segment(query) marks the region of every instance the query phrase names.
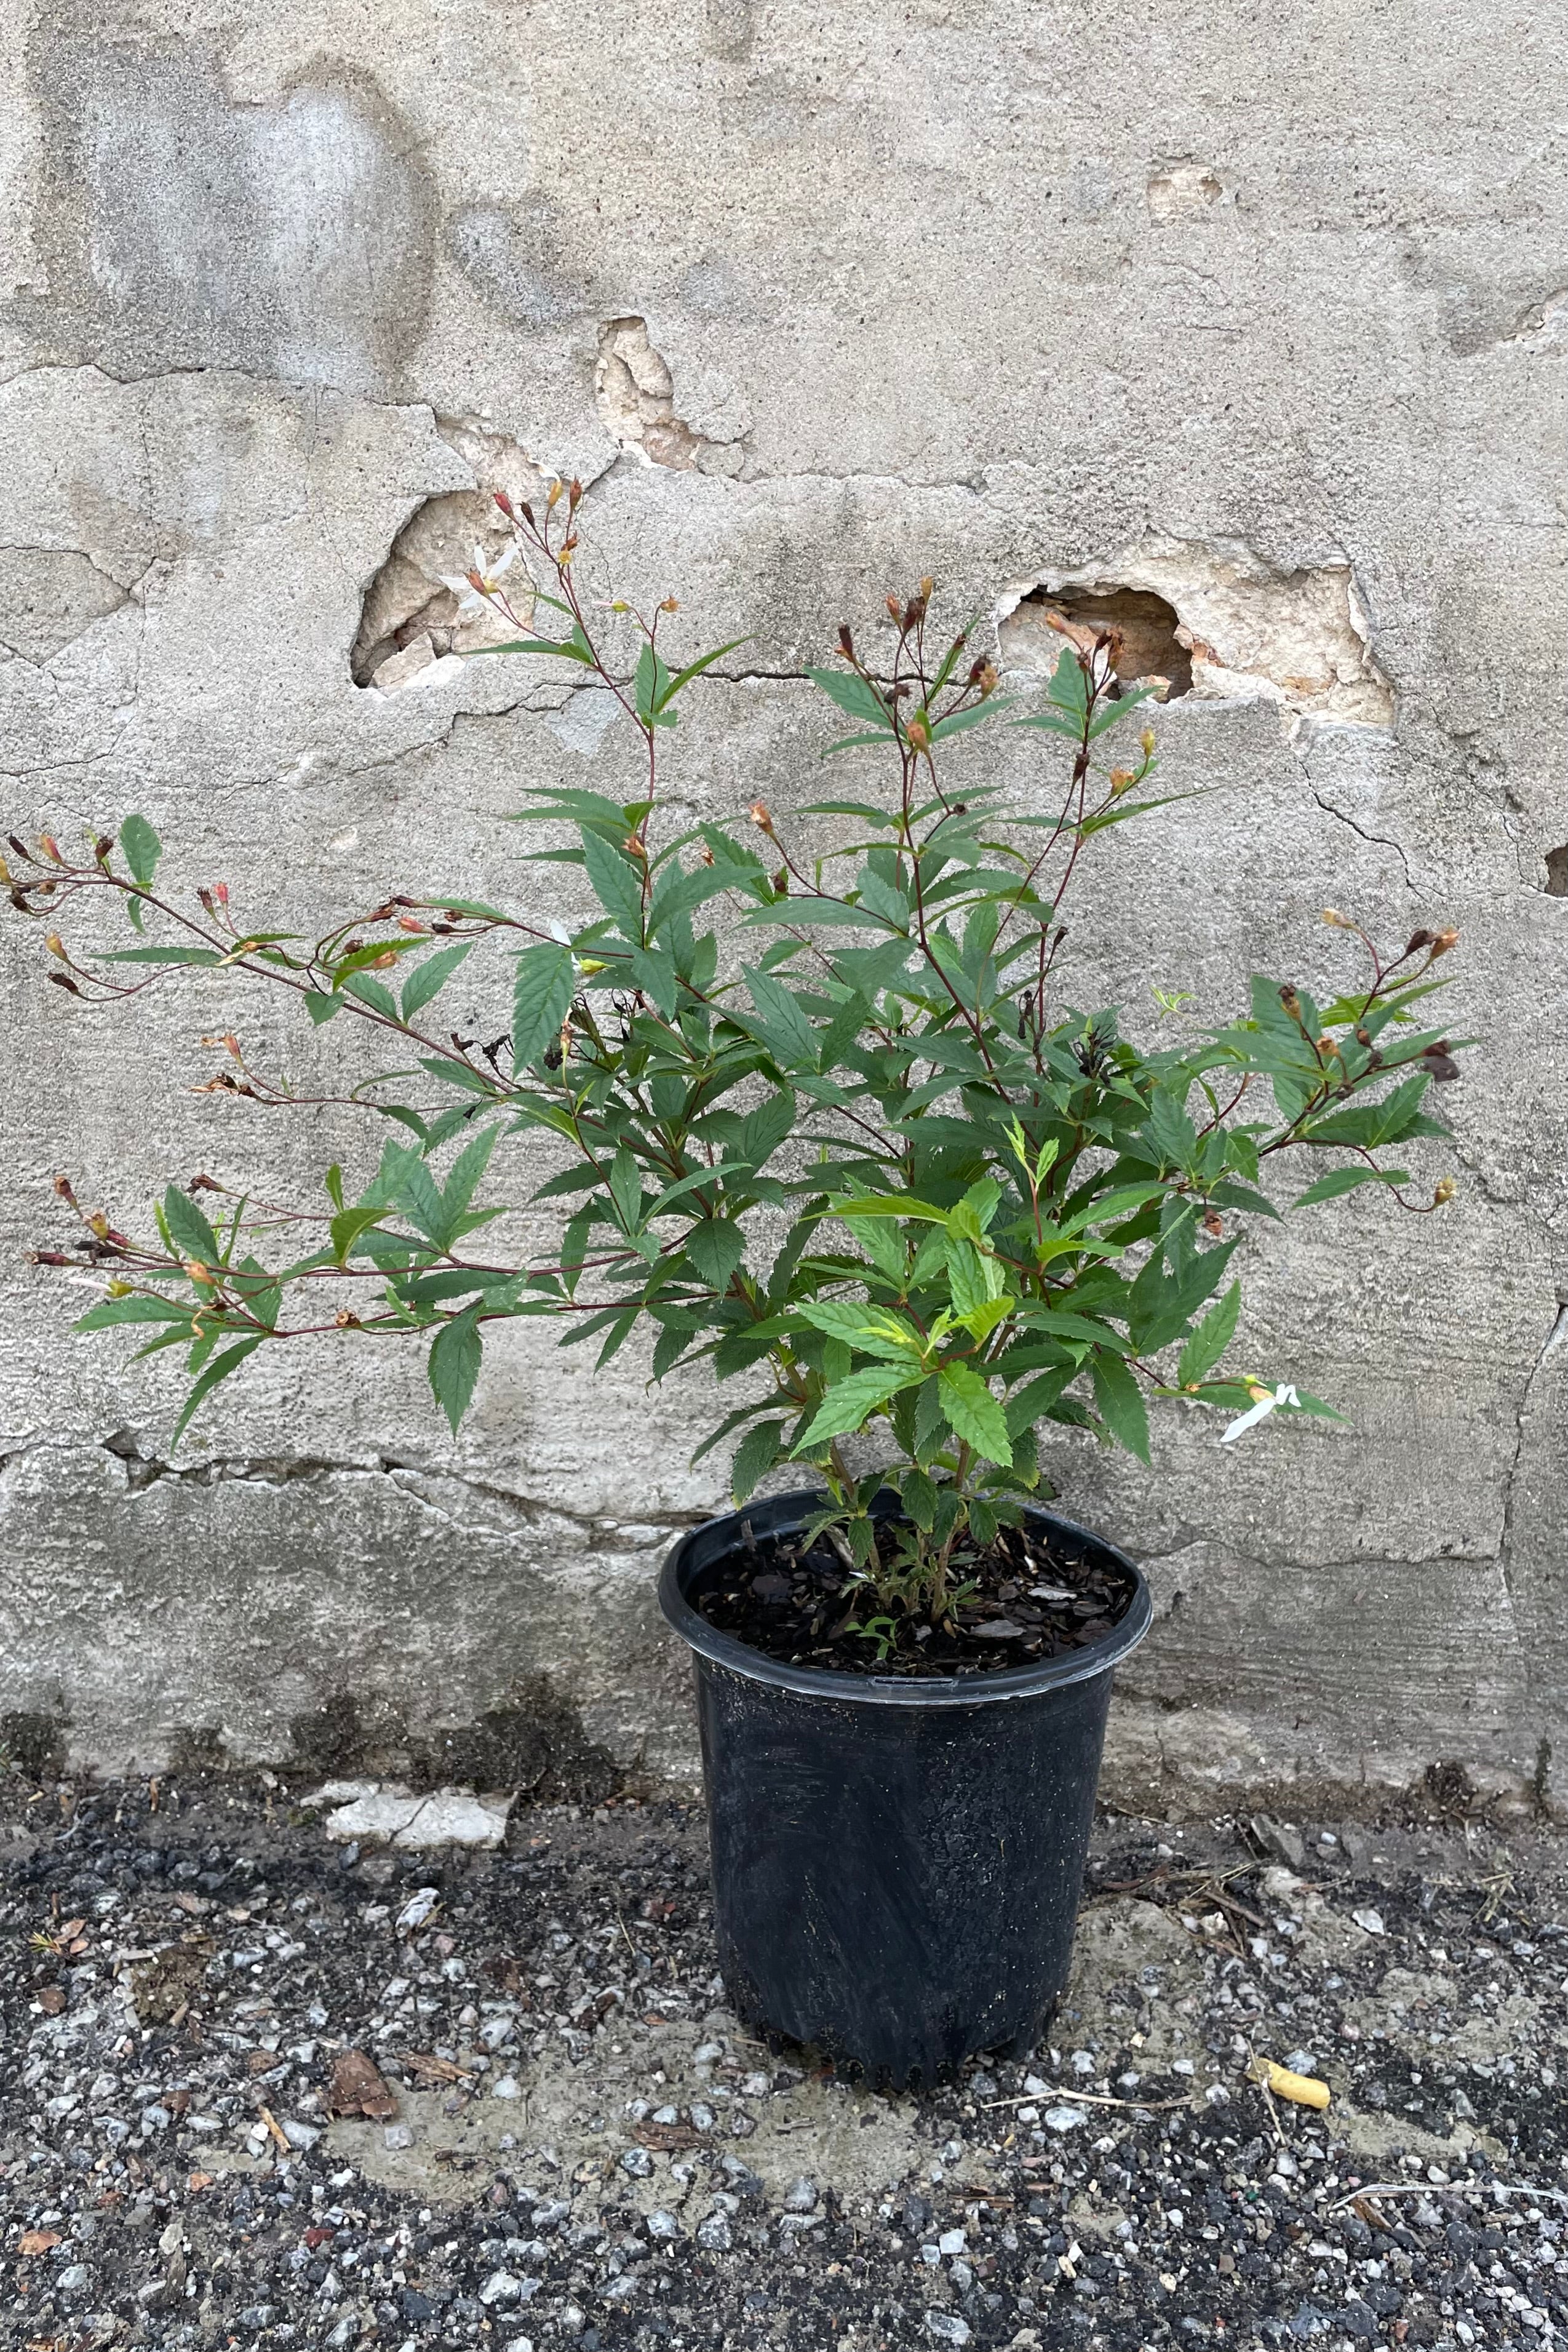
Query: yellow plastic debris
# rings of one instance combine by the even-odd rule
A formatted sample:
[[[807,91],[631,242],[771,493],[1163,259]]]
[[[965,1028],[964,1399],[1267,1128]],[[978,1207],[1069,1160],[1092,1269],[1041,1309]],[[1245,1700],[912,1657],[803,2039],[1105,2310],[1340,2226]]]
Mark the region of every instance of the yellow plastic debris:
[[[1332,2095],[1328,2084],[1321,2080],[1295,2073],[1272,2062],[1266,2061],[1260,2063],[1259,2079],[1273,2095],[1293,2103],[1319,2110],[1327,2109]]]

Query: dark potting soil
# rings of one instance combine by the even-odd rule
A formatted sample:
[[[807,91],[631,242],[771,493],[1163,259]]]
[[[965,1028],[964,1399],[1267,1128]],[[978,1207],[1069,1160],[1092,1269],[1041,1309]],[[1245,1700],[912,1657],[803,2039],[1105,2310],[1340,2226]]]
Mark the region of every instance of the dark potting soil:
[[[1092,1644],[1108,1634],[1131,1603],[1135,1589],[1132,1576],[1105,1557],[1087,1554],[1069,1538],[1051,1538],[1027,1525],[1001,1530],[988,1550],[956,1553],[949,1571],[952,1585],[975,1587],[937,1627],[914,1615],[901,1622],[897,1642],[883,1655],[878,1642],[853,1628],[882,1613],[871,1587],[852,1580],[851,1571],[825,1538],[805,1549],[795,1536],[763,1537],[728,1558],[716,1580],[693,1601],[707,1623],[775,1660],[838,1673],[915,1678],[986,1674],[1029,1666]]]

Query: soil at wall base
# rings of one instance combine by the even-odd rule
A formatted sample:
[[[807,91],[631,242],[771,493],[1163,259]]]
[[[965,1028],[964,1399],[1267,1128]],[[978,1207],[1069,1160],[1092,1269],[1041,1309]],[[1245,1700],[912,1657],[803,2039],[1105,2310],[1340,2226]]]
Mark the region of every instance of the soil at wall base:
[[[1135,1589],[1132,1577],[1113,1559],[1029,1527],[1002,1529],[988,1549],[954,1556],[953,1581],[965,1596],[937,1626],[911,1615],[876,1638],[859,1629],[879,1614],[875,1595],[857,1580],[825,1538],[804,1547],[798,1537],[759,1538],[727,1559],[693,1602],[709,1624],[775,1660],[841,1673],[918,1679],[993,1673],[1037,1664],[1103,1639],[1129,1607]]]

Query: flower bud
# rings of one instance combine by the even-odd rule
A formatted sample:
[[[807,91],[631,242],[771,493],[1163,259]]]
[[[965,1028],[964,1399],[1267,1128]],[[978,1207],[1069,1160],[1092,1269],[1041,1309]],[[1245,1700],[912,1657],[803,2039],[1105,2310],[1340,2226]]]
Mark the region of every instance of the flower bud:
[[[1111,793],[1115,797],[1125,793],[1137,780],[1135,772],[1118,768],[1111,772],[1109,781]]]
[[[547,512],[553,510],[563,494],[563,483],[558,478],[551,481],[547,495]]]
[[[619,615],[624,615],[630,609],[629,604],[623,600],[613,600],[611,604],[610,608],[612,613]]]
[[[600,973],[608,968],[604,961],[591,958],[583,958],[579,961],[579,970],[583,976],[591,976]]]
[[[850,626],[847,623],[840,623],[838,634],[838,647],[842,656],[848,659],[853,659],[853,646],[852,635]]]
[[[46,946],[49,952],[62,960],[68,961],[68,952],[58,933],[51,932],[47,936]]]
[[[512,503],[506,490],[497,490],[493,494],[495,503],[501,512],[510,520],[515,516]]]
[[[936,583],[934,575],[925,575],[919,583],[919,594],[923,603],[927,604],[935,592]]]
[[[759,799],[749,805],[747,813],[750,821],[766,834],[771,835],[774,831],[773,818],[766,803]]]
[[[573,478],[569,488],[569,510],[575,510],[583,495],[583,486],[579,478]]]
[[[46,834],[40,836],[40,847],[44,855],[54,863],[63,865],[64,861],[57,841],[52,835]]]
[[[1145,758],[1150,757],[1154,754],[1156,744],[1155,731],[1151,724],[1143,729],[1140,740],[1141,749]]]
[[[1339,928],[1354,928],[1344,915],[1334,908],[1324,908],[1322,912],[1321,919],[1325,926]]]
[[[1434,1190],[1432,1206],[1436,1208],[1445,1205],[1454,1198],[1457,1189],[1456,1180],[1450,1175],[1446,1175],[1439,1179]]]
[[[111,1299],[121,1297],[131,1294],[133,1286],[121,1280],[116,1279],[108,1284],[107,1297]]]
[[[678,601],[673,594],[664,599],[659,606],[659,610],[664,613],[673,614],[678,612],[680,608]]]
[[[214,1283],[214,1276],[203,1262],[193,1259],[183,1263],[183,1272],[194,1285],[210,1286]]]
[[[891,619],[902,627],[904,624],[904,617],[903,609],[895,594],[889,593],[885,599],[885,605]]]
[[[1449,951],[1458,941],[1459,932],[1457,928],[1449,927],[1437,933],[1433,939],[1431,944],[1431,954],[1433,961]]]
[[[646,846],[640,835],[634,832],[626,836],[623,846],[629,856],[638,860],[645,861],[648,854]]]
[[[53,1189],[57,1196],[74,1205],[76,1198],[71,1181],[64,1172],[58,1172],[53,1180]]]
[[[787,868],[781,866],[771,877],[772,887],[779,896],[788,895],[789,879]]]
[[[905,723],[905,736],[912,748],[918,751],[923,752],[928,750],[932,740],[930,728],[925,717],[919,713],[914,713]]]

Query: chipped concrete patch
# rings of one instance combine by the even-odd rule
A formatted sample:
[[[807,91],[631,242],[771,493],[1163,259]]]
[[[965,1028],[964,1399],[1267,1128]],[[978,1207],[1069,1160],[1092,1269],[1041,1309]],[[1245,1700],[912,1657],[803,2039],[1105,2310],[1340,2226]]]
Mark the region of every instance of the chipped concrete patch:
[[[932,2152],[916,2102],[779,2070],[724,2011],[712,2012],[700,2022],[647,2026],[612,2011],[585,2058],[575,2065],[553,2051],[529,2064],[499,2054],[474,2095],[466,2084],[451,2092],[404,2092],[392,2126],[342,2117],[329,2126],[330,2151],[383,2186],[452,2204],[475,2203],[487,2189],[498,2162],[539,2195],[572,2198],[580,2215],[605,2203],[674,2213],[694,2221],[706,2212],[715,2189],[749,2173],[769,2204],[781,2205],[802,2178],[850,2208],[867,2205],[896,2187]],[[670,2108],[681,2120],[663,2128],[676,2145],[660,2148],[661,2126],[645,2121]],[[977,2157],[964,2173],[979,2187],[985,2165]]]
[[[1201,2020],[1204,1977],[1201,1946],[1172,1913],[1151,1902],[1131,1899],[1096,1903],[1081,1916],[1071,1974],[1051,2034],[1085,2044],[1118,2048],[1141,2033],[1141,2055],[1148,2065],[1164,2065],[1180,2057],[1195,2061],[1203,2053]]]
[[[1100,598],[1137,591],[1166,600],[1177,617],[1176,637],[1190,655],[1193,699],[1274,703],[1289,732],[1307,719],[1386,729],[1395,715],[1393,688],[1371,653],[1369,620],[1352,567],[1342,561],[1281,572],[1241,542],[1203,543],[1153,537],[1104,562],[1054,572],[1004,599],[999,610],[1001,655],[1009,667],[1034,672],[1053,669],[1061,646],[1044,621],[1054,595],[1071,588]]]
[[[647,463],[674,470],[730,475],[739,472],[745,457],[740,444],[751,422],[749,410],[726,380],[717,404],[718,413],[699,422],[676,415],[674,381],[669,363],[651,341],[645,319],[631,316],[610,320],[601,331],[595,387],[601,421],[615,441]],[[707,387],[711,405],[714,387]]]
[[[469,1790],[447,1788],[423,1794],[398,1785],[361,1781],[329,1782],[301,1801],[310,1809],[329,1808],[324,1823],[327,1835],[342,1843],[382,1843],[404,1850],[432,1850],[449,1845],[493,1850],[502,1843],[513,1799],[510,1795],[477,1795]]]

